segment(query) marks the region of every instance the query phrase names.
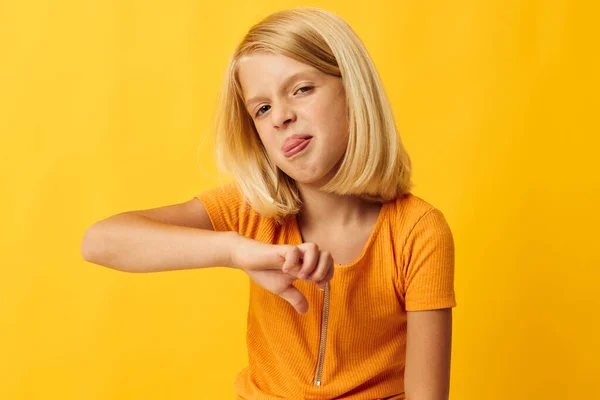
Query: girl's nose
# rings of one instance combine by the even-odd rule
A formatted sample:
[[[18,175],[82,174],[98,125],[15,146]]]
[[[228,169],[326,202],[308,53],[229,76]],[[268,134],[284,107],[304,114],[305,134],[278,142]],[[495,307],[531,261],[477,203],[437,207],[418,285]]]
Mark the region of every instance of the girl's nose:
[[[296,115],[290,107],[279,107],[276,109],[272,110],[271,116],[272,116],[274,126],[279,128],[283,127],[290,122],[292,122],[296,119]]]

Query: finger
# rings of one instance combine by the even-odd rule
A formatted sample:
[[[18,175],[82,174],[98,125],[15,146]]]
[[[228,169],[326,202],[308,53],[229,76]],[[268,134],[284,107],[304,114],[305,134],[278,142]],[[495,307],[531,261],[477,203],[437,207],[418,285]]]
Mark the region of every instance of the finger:
[[[324,289],[326,284],[333,278],[334,274],[334,268],[330,268],[330,269],[326,277],[325,278],[321,280],[316,282],[317,286],[322,289]]]
[[[314,271],[306,280],[311,281],[320,281],[324,279],[327,275],[331,268],[333,270],[333,261],[331,256],[328,251],[321,251],[319,255],[319,259],[317,267]]]
[[[285,259],[284,263],[282,267],[282,271],[286,273],[290,273],[297,272],[299,269],[300,259],[301,253],[299,248],[295,246],[286,246],[287,248],[283,255]]]
[[[303,252],[302,259],[303,259],[302,266],[297,276],[300,279],[304,279],[308,276],[314,271],[317,266],[318,261],[320,255],[318,247],[316,243],[306,243],[298,246],[299,250]]]
[[[308,310],[308,303],[306,299],[302,293],[298,289],[291,285],[278,295],[290,303],[298,313],[303,314]]]

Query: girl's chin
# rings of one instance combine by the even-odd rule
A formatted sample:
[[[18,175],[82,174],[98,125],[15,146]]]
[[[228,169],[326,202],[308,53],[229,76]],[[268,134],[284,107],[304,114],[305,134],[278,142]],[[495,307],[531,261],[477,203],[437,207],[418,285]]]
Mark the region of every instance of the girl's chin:
[[[308,176],[304,175],[300,176],[291,176],[294,181],[299,184],[303,185],[318,186],[322,186],[328,182],[332,178],[325,175],[320,174],[316,175]]]

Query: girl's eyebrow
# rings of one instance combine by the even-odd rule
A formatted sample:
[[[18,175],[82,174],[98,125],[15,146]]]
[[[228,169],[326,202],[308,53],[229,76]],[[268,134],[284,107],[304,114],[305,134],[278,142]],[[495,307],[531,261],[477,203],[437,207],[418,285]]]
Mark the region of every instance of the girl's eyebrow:
[[[299,71],[286,78],[280,90],[280,92],[282,92],[286,91],[293,81],[300,77],[304,75],[311,75],[311,71]],[[262,97],[260,96],[253,96],[247,100],[245,104],[249,108],[251,104],[258,101],[262,99]]]

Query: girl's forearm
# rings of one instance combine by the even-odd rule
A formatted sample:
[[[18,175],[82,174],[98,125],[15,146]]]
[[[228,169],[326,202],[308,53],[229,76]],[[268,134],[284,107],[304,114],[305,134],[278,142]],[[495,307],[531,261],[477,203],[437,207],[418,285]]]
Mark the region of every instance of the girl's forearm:
[[[115,215],[94,224],[86,231],[82,242],[81,253],[84,259],[90,262],[125,272],[145,273],[221,266],[232,267],[230,260],[231,251],[239,235],[235,232],[220,232],[166,224],[132,212]]]

